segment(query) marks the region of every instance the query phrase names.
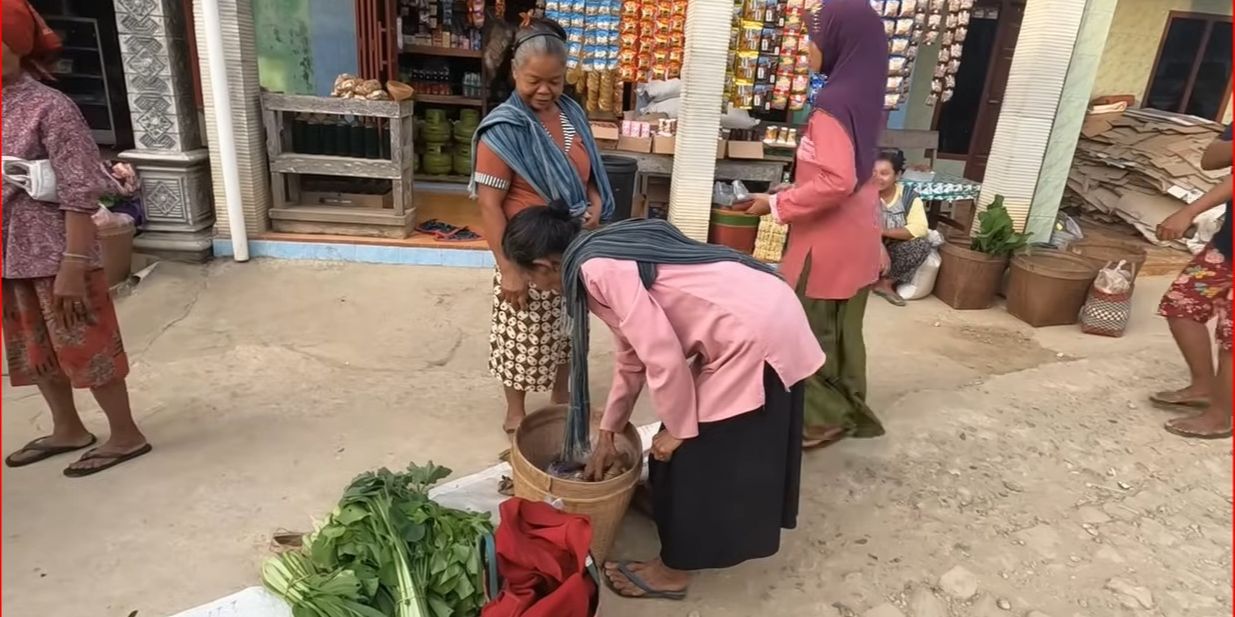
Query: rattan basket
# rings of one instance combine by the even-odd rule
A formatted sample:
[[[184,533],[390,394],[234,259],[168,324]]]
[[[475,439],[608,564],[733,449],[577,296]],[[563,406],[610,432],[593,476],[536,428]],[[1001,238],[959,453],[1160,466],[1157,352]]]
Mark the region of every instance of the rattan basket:
[[[543,471],[560,450],[566,422],[567,405],[553,405],[527,415],[516,431],[510,459],[515,496],[529,500],[556,502],[562,511],[588,516],[592,527],[591,553],[602,564],[608,555],[642,473],[642,444],[637,430],[630,423],[615,439],[618,452],[636,462],[632,468],[615,478],[598,482],[584,482],[557,478]]]

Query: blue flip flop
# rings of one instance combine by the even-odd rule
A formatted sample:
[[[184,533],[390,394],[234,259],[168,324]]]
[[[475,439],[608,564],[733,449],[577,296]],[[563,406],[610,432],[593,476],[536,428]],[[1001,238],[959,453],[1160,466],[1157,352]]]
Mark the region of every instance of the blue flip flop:
[[[624,598],[637,599],[661,599],[679,601],[684,600],[687,594],[686,590],[679,591],[657,590],[650,587],[640,576],[629,568],[635,562],[626,561],[616,562],[618,571],[632,584],[645,593],[641,595],[630,595],[617,589],[607,574],[602,573],[606,585],[616,594]]]

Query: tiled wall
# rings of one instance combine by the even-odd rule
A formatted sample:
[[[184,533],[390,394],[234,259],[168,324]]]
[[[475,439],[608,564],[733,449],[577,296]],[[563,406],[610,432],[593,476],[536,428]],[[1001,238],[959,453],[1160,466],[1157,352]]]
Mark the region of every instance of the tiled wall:
[[[1108,36],[1092,96],[1120,94],[1134,94],[1139,102],[1144,95],[1170,11],[1176,11],[1232,15],[1231,0],[1119,0]],[[1227,119],[1232,115],[1228,106]]]

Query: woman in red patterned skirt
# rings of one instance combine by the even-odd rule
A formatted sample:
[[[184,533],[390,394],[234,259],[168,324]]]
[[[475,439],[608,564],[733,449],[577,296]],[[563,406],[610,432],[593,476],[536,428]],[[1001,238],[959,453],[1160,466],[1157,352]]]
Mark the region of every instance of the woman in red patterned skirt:
[[[108,419],[111,434],[106,442],[90,450],[63,471],[70,478],[90,475],[150,452],[151,447],[133,420],[125,378],[129,369],[105,275],[101,269],[97,234],[91,215],[98,209],[98,197],[107,185],[90,130],[75,105],[66,96],[36,80],[61,47],[58,39],[25,0],[3,0],[3,154],[31,161],[49,161],[55,173],[57,203],[32,199],[22,188],[6,181],[3,187],[3,333],[11,382],[13,386],[37,385],[52,412],[53,433],[30,442],[4,459],[9,468],[28,465],[61,454],[88,448],[97,442],[81,421],[74,402],[73,388],[89,388]]]

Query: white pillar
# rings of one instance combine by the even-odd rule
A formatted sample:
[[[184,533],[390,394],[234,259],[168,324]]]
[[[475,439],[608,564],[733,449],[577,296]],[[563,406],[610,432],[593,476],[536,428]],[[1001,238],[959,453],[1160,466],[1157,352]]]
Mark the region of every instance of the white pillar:
[[[716,161],[716,143],[718,138],[733,8],[732,0],[692,0],[688,3],[682,76],[683,88],[677,127],[676,145],[670,191],[669,220],[691,238],[705,242],[707,238]]]
[[[1088,0],[1074,47],[1057,109],[1055,122],[1046,149],[1025,226],[1035,242],[1044,242],[1049,240],[1053,230],[1079,138],[1094,87],[1107,38],[1118,0]]]
[[[1059,112],[1061,100],[1087,4],[1086,0],[1033,0],[1028,2],[1010,71],[1006,90],[978,203],[979,212],[991,203],[997,194],[1001,196],[1018,229],[1025,227]],[[1071,152],[1067,153],[1065,165],[1070,164]]]
[[[264,232],[270,227],[267,212],[270,205],[270,177],[267,171],[265,132],[260,105],[260,85],[257,63],[256,36],[252,11],[252,0],[195,0],[194,5],[196,33],[199,44],[199,61],[205,110],[207,141],[209,145],[216,211],[216,236],[231,237],[232,221],[238,216],[228,212],[220,136],[219,108],[214,104],[214,83],[212,67],[219,64],[226,81],[230,122],[234,139],[239,210],[243,215],[243,228],[247,235]],[[211,34],[207,32],[205,6],[207,2],[217,4],[219,31],[223,44],[222,55],[211,55],[205,44]]]

